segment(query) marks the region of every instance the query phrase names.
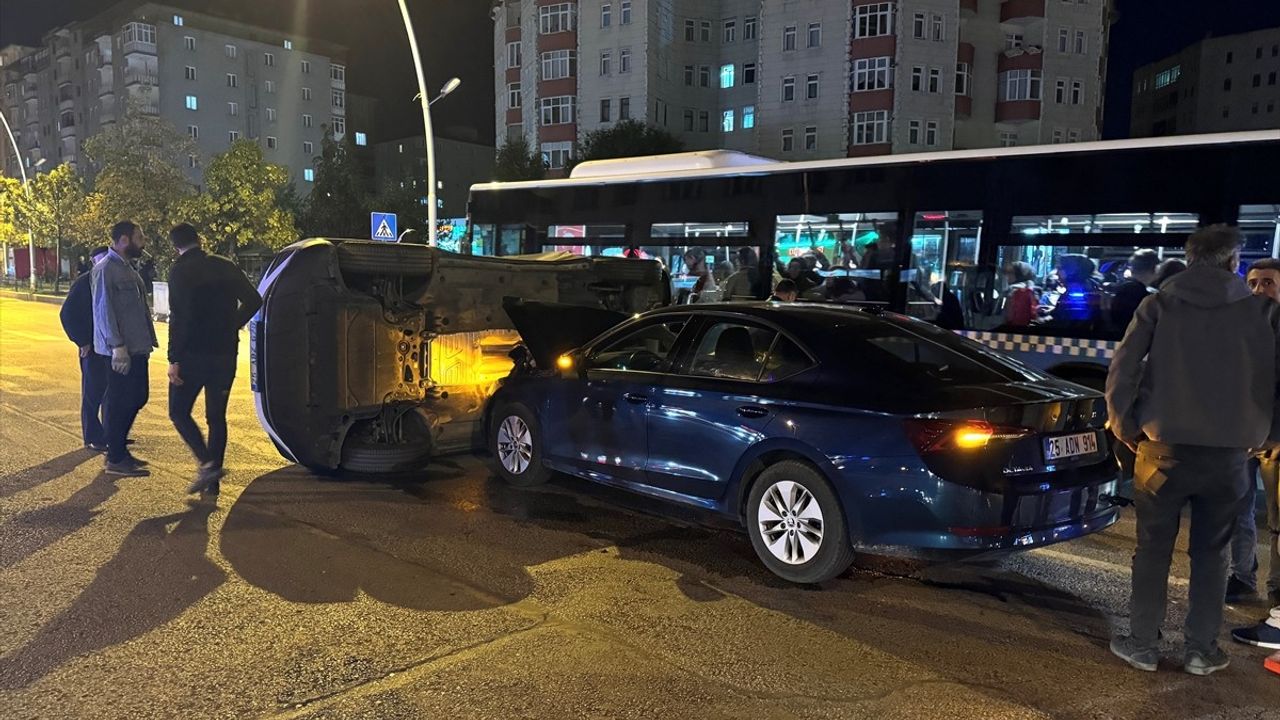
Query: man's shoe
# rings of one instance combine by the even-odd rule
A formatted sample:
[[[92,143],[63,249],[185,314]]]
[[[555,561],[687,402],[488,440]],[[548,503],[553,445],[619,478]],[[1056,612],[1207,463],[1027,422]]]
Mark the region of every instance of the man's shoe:
[[[93,452],[101,454],[107,452],[109,447],[104,443],[92,443],[86,443],[85,448]]]
[[[207,496],[218,496],[220,493],[220,481],[215,480],[207,485],[201,492],[202,495]]]
[[[209,493],[210,486],[218,486],[220,480],[226,473],[225,469],[220,467],[214,468],[208,468],[202,467],[198,472],[195,480],[191,483],[187,489],[187,494],[202,493],[216,494],[218,492]]]
[[[1136,669],[1148,672],[1156,672],[1159,656],[1155,648],[1142,648],[1129,636],[1113,638],[1109,647],[1112,653]]]
[[[1226,604],[1237,604],[1255,601],[1258,599],[1258,595],[1257,588],[1233,575],[1228,580],[1225,598]]]
[[[1253,626],[1237,628],[1231,631],[1232,638],[1239,642],[1267,649],[1280,650],[1280,619],[1273,618]]]
[[[139,467],[146,467],[150,465],[149,461],[144,460],[130,454],[128,460]]]
[[[118,463],[106,462],[105,469],[106,474],[114,476],[133,477],[145,477],[151,474],[147,469],[127,459]]]
[[[1200,651],[1192,651],[1187,653],[1184,669],[1187,673],[1199,676],[1208,676],[1229,666],[1230,662],[1229,658],[1225,652],[1219,648],[1207,653]]]

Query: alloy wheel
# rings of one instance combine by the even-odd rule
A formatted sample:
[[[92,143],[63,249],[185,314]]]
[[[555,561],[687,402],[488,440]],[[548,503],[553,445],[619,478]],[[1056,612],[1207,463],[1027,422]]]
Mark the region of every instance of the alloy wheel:
[[[513,475],[521,475],[528,469],[532,456],[532,442],[531,433],[526,423],[519,416],[513,415],[504,419],[499,427],[497,435],[497,448],[500,461],[505,469]]]
[[[792,565],[802,564],[813,559],[821,547],[824,531],[823,515],[818,502],[812,493],[801,484],[791,481],[778,481],[767,489],[760,501],[757,511],[757,519],[761,536],[770,553],[779,560]]]

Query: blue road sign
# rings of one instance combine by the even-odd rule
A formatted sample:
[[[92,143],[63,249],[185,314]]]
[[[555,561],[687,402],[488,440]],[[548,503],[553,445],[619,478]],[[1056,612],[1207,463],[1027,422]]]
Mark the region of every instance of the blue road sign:
[[[371,212],[371,239],[379,241],[396,241],[398,237],[397,230],[397,217],[395,213],[387,213]]]

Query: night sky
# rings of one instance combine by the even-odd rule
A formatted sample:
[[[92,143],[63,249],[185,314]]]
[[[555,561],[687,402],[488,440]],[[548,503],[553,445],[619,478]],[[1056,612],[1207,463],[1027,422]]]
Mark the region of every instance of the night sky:
[[[381,99],[378,140],[420,133],[420,119],[410,98],[418,91],[395,0],[175,0],[166,4],[222,16],[343,44],[350,48],[348,90]],[[1169,54],[1209,34],[1222,35],[1280,25],[1280,0],[1118,0],[1117,21],[1112,27],[1103,137],[1122,137],[1127,134],[1131,74],[1136,67]],[[433,119],[441,136],[489,142],[494,136],[493,113],[492,32],[488,15],[492,0],[409,0],[409,6],[418,31],[429,86],[435,88],[455,74],[464,81],[459,91],[433,107]],[[0,0],[0,44],[37,42],[44,31],[56,25],[87,16],[109,0]],[[301,18],[302,27],[295,26],[295,16]]]

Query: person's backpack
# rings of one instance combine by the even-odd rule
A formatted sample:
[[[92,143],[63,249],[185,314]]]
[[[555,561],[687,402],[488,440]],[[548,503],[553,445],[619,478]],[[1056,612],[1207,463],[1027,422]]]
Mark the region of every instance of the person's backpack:
[[[1009,299],[1006,310],[1007,324],[1017,326],[1028,326],[1038,315],[1039,300],[1035,291],[1026,287],[1016,289]]]

